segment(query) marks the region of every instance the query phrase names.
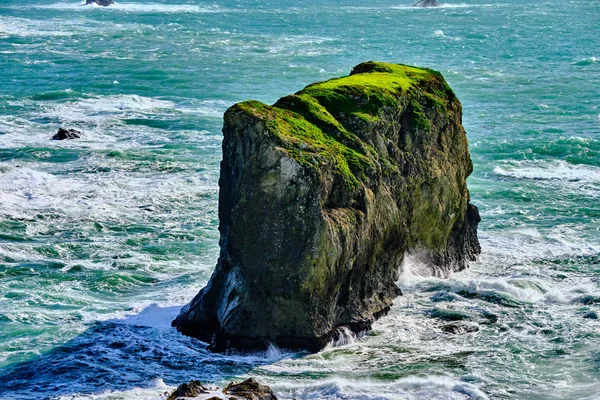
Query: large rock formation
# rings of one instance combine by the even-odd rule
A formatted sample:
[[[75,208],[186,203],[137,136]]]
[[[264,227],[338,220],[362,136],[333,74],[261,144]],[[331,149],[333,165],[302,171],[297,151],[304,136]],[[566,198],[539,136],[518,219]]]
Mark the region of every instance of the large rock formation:
[[[211,280],[172,323],[183,333],[210,342],[215,351],[228,348],[261,349],[272,343],[282,347],[319,350],[344,327],[356,332],[369,329],[374,319],[386,313],[399,293],[396,283],[405,254],[414,253],[440,276],[464,268],[480,251],[476,231],[479,215],[476,206],[470,205],[466,179],[472,170],[465,132],[461,124],[462,106],[439,72],[400,65],[370,62],[357,65],[349,76],[314,84],[269,106],[254,100],[236,104],[225,113],[223,159],[221,166],[219,205],[221,254]]]

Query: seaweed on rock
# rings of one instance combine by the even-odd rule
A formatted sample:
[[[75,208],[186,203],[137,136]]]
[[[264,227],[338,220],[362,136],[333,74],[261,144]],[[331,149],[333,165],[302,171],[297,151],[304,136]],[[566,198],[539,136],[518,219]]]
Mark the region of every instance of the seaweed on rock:
[[[470,204],[466,180],[472,170],[465,131],[461,124],[462,106],[439,72],[397,64],[369,62],[356,66],[349,76],[312,84],[294,95],[284,97],[271,106],[253,100],[236,104],[225,113],[223,156],[221,167],[219,205],[221,255],[209,284],[184,308],[173,324],[183,333],[211,343],[212,349],[265,349],[271,342],[282,347],[318,350],[329,342],[337,329],[344,326],[355,332],[369,329],[375,319],[386,313],[399,292],[396,283],[405,254],[414,252],[440,276],[465,268],[480,252],[476,229],[480,218],[476,207]]]

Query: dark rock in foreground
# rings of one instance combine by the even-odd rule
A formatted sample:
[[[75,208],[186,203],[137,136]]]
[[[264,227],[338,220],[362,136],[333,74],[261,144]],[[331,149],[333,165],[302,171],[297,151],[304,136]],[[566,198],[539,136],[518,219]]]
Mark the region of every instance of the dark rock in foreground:
[[[277,398],[272,391],[270,387],[260,384],[252,378],[250,378],[238,384],[230,383],[223,391],[223,393],[235,396],[242,399],[253,400],[277,400]]]
[[[439,7],[442,5],[436,2],[438,1],[433,0],[421,0],[414,4],[413,7]]]
[[[115,3],[114,2],[113,0],[86,0],[86,5],[92,4],[96,4],[102,6],[108,6]]]
[[[176,390],[170,394],[167,400],[175,400],[179,398],[193,397],[197,397],[202,394],[209,394],[209,390],[204,387],[200,381],[196,380],[193,380],[188,383],[184,383],[178,386]]]
[[[77,139],[82,137],[83,136],[82,132],[78,131],[79,130],[71,129],[59,128],[58,132],[52,137],[52,140],[62,140]]]
[[[218,264],[207,286],[181,312],[173,323],[180,332],[211,343],[211,349],[219,351],[232,347],[245,350],[265,349],[271,342],[281,347],[318,351],[328,343],[339,329],[345,327],[356,333],[370,328],[373,321],[387,312],[399,291],[396,284],[405,254],[410,253],[429,266],[435,275],[443,276],[466,267],[480,252],[476,229],[480,219],[477,208],[470,204],[466,181],[472,170],[465,131],[461,124],[462,106],[439,72],[400,65],[370,62],[356,66],[350,76],[316,83],[269,106],[254,100],[237,104],[225,112],[223,155],[219,185],[220,253]]]
[[[240,383],[230,383],[220,394],[218,388],[212,389],[205,388],[200,381],[195,380],[182,384],[168,396],[167,400],[174,400],[186,398],[193,398],[205,395],[203,398],[214,395],[207,400],[217,399],[221,399],[222,394],[228,395],[228,399],[235,400],[278,400],[269,386],[262,385],[252,378],[250,378]]]

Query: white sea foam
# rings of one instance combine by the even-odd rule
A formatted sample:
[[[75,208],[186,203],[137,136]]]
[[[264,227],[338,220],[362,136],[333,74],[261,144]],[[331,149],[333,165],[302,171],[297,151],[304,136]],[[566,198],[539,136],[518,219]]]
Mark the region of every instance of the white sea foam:
[[[548,230],[542,231],[526,227],[520,227],[509,229],[503,234],[486,235],[480,232],[480,238],[483,250],[482,254],[483,260],[487,257],[509,260],[514,263],[522,263],[537,259],[549,258],[554,259],[597,254],[600,250],[600,243],[596,240],[592,240],[582,236],[580,231],[578,236],[575,230],[567,226],[558,225]]]
[[[433,288],[467,296],[486,298],[492,298],[496,295],[501,295],[506,301],[523,302],[537,302],[544,299],[544,295],[547,291],[544,287],[542,282],[530,281],[527,282],[502,278],[474,278],[470,279],[465,277],[445,279],[440,278],[416,275],[412,275],[411,278],[403,281],[401,286],[404,288],[416,286],[428,289]]]
[[[62,20],[58,21],[38,20],[29,19],[14,17],[0,16],[0,37],[15,36],[25,37],[36,36],[56,37],[61,36],[69,36],[73,35],[73,31],[69,29],[59,28],[65,26]],[[73,23],[68,23],[67,21],[66,26],[73,26]],[[85,27],[80,25],[80,29],[85,29]]]
[[[196,114],[202,116],[210,117],[221,118],[228,107],[232,106],[231,102],[222,100],[204,100],[206,101],[194,102],[188,106],[177,107],[177,109],[185,113],[191,113]]]
[[[157,387],[155,388],[137,388],[127,391],[107,391],[92,395],[72,394],[74,395],[60,396],[56,398],[59,400],[134,400],[160,400],[165,399],[164,392],[172,390],[175,388],[163,387]]]
[[[97,96],[82,94],[83,98],[73,101],[47,101],[39,103],[43,111],[38,115],[63,120],[67,122],[92,122],[99,123],[106,120],[113,120],[125,118],[143,117],[149,115],[164,115],[168,116],[179,113],[196,114],[202,116],[221,117],[226,108],[230,106],[230,102],[219,100],[211,100],[195,101],[181,106],[170,100],[134,95],[119,95]]]
[[[88,122],[91,120],[104,120],[109,116],[121,117],[128,116],[142,115],[146,113],[159,113],[175,109],[175,104],[171,101],[135,95],[112,95],[108,96],[95,96],[78,100],[74,102],[51,102],[44,105],[45,110],[42,114],[43,116],[56,117],[69,122]]]
[[[131,325],[165,329],[171,329],[171,325],[170,323],[178,314],[182,306],[183,305],[162,306],[156,303],[152,303],[146,306],[139,305],[132,310],[130,315],[122,315],[116,316],[115,320],[123,320],[124,323]]]
[[[597,58],[592,56],[586,59],[575,62],[574,64],[579,66],[583,66],[592,65],[597,63]]]
[[[108,7],[104,7],[95,5],[86,5],[81,2],[65,2],[42,5],[35,5],[19,6],[16,8],[25,9],[38,8],[70,11],[91,12],[121,12],[144,13],[210,13],[235,12],[235,9],[228,9],[222,8],[216,5],[204,6],[189,4],[172,4],[150,3],[143,3],[121,2],[120,1]]]
[[[174,174],[138,177],[125,175],[116,171],[111,179],[107,175],[99,176],[92,174],[75,176],[71,175],[56,175],[28,168],[14,167],[0,174],[0,198],[3,204],[2,214],[19,219],[35,219],[40,212],[54,212],[68,218],[54,223],[54,229],[57,223],[71,223],[70,218],[91,218],[99,220],[126,220],[145,217],[149,211],[142,206],[152,203],[155,207],[168,206],[177,201],[216,190],[216,182],[209,182],[199,177],[178,176]],[[51,227],[45,225],[45,230]],[[33,235],[37,232],[29,232]]]
[[[600,168],[586,165],[576,165],[561,161],[543,162],[524,162],[519,164],[513,163],[494,167],[494,173],[500,176],[521,179],[544,180],[553,180],[579,182],[587,182],[600,183]]]
[[[283,393],[286,398],[293,398],[305,400],[318,398],[325,400],[343,399],[354,400],[364,400],[405,399],[409,400],[416,399],[438,399],[443,400],[464,399],[483,400],[488,399],[487,395],[472,384],[444,376],[427,376],[425,377],[409,377],[387,382],[380,382],[373,380],[336,378],[323,380],[318,382],[288,384],[280,384],[275,382],[272,386],[277,393]]]
[[[58,127],[63,126],[75,128],[84,132],[83,139],[75,141],[47,143],[52,147],[83,147],[125,149],[139,146],[138,140],[156,140],[157,135],[163,135],[167,141],[164,131],[143,125],[128,125],[123,119],[171,119],[179,115],[192,114],[201,117],[220,118],[231,103],[221,100],[188,101],[184,104],[178,104],[170,100],[133,95],[120,95],[96,96],[83,93],[74,93],[69,89],[54,93],[60,100],[36,100],[10,101],[11,105],[30,109],[30,119],[10,116],[0,116],[0,146],[7,148],[17,148],[29,144],[38,147],[41,140],[47,140],[55,133]],[[213,136],[204,136],[204,131],[194,133],[195,140],[214,140]],[[36,122],[40,119],[45,119],[53,124]]]
[[[599,254],[600,248],[587,248],[573,247],[563,248],[561,253],[553,254],[546,249],[539,253],[525,249],[522,256],[513,259],[516,264],[512,268],[512,277],[509,273],[502,277],[489,277],[487,271],[479,268],[472,268],[459,274],[454,274],[448,279],[433,277],[423,271],[428,271],[430,267],[422,265],[422,261],[409,255],[405,259],[400,280],[397,282],[408,296],[406,300],[410,304],[410,294],[415,290],[423,290],[428,291],[432,289],[458,294],[462,296],[477,298],[506,305],[531,304],[541,303],[550,304],[565,304],[573,302],[585,295],[600,296],[597,286],[590,280],[580,280],[577,285],[564,288],[561,284],[547,279],[548,273],[548,266],[544,264],[532,265],[531,261],[539,257],[565,258],[570,255],[574,256]],[[504,249],[498,258],[507,263],[508,255],[503,252],[510,251],[516,246],[505,243],[495,247]],[[530,233],[538,239],[532,247],[538,249],[549,246],[536,230]],[[483,260],[475,266],[479,267],[494,262],[494,252],[486,253],[484,248]]]
[[[440,2],[440,8],[473,8],[494,7],[505,7],[510,5],[508,4],[472,4],[462,3],[454,4],[445,2],[441,1],[443,2]]]
[[[117,25],[110,22],[92,20],[88,21],[71,18],[31,19],[8,16],[0,16],[0,37],[8,37],[12,36],[23,37],[53,37],[59,39],[62,37],[68,37],[76,35],[86,35],[92,33],[96,35],[109,31],[112,35],[116,32],[137,30],[141,29],[144,25],[123,23]],[[59,54],[72,55],[73,48],[63,52],[52,46],[49,52],[55,54]],[[40,49],[37,45],[31,53],[38,54]],[[25,60],[22,62],[36,62],[36,60],[31,61]],[[148,29],[152,29],[152,26],[144,26]],[[9,54],[15,53],[17,51],[11,51]]]
[[[26,168],[12,168],[2,174],[2,180],[0,180],[0,196],[2,196],[2,201],[6,206],[5,210],[11,209],[22,210],[26,208],[44,209],[53,208],[61,209],[65,205],[63,201],[77,196],[73,196],[73,194],[81,191],[87,192],[85,183],[74,179],[65,178],[68,183],[51,174]]]
[[[266,39],[267,49],[271,54],[280,54],[297,57],[306,56],[312,57],[317,56],[331,54],[337,54],[343,51],[343,48],[333,45],[335,39],[330,37],[326,37],[306,35],[291,35],[293,36],[274,37],[272,36],[264,37],[261,41]]]
[[[30,122],[29,120],[21,117],[9,116],[0,116],[0,131],[3,133],[0,137],[0,144],[3,148],[20,147],[21,143],[20,138],[25,142],[31,141],[34,137],[39,143],[39,135],[42,134],[43,130],[38,124]]]
[[[392,6],[388,8],[395,9],[400,9],[420,11],[427,11],[444,9],[467,8],[495,7],[504,7],[508,4],[469,4],[463,3],[455,4],[443,2],[440,2],[440,6],[436,7],[413,7],[412,5],[408,5]],[[416,0],[413,2],[416,3]]]
[[[598,140],[598,139],[592,137],[574,136],[571,136],[567,137],[562,137],[558,140],[561,142],[565,142],[571,144],[571,143],[576,144],[587,146],[588,146],[596,142],[597,144]]]
[[[348,328],[344,326],[338,328],[336,334],[338,336],[332,339],[329,345],[331,347],[338,347],[352,344],[356,343],[357,339],[357,335]]]

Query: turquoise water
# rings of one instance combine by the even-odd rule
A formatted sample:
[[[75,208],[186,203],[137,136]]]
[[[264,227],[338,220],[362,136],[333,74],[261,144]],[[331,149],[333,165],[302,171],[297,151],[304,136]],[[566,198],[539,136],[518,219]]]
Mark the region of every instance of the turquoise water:
[[[514,0],[452,2],[439,9],[410,9],[411,1],[243,1],[125,1],[108,8],[82,6],[78,0],[1,0],[0,9],[0,399],[47,398],[156,399],[169,388],[193,378],[216,384],[250,375],[272,386],[283,399],[600,399],[600,322],[583,316],[600,310],[600,115],[600,4],[596,1],[549,1],[539,4]],[[480,207],[483,255],[470,269],[443,280],[420,275],[421,267],[408,258],[400,285],[405,294],[369,335],[313,355],[293,354],[274,348],[267,353],[248,356],[210,354],[203,343],[182,336],[168,327],[171,320],[208,280],[218,257],[217,204],[222,114],[229,105],[248,98],[271,102],[314,81],[347,74],[352,66],[368,59],[428,66],[442,72],[462,102],[475,170],[469,181],[473,202]],[[466,315],[480,330],[459,336],[442,333],[440,315]],[[61,125],[86,132],[83,140],[57,142],[48,140]]]

